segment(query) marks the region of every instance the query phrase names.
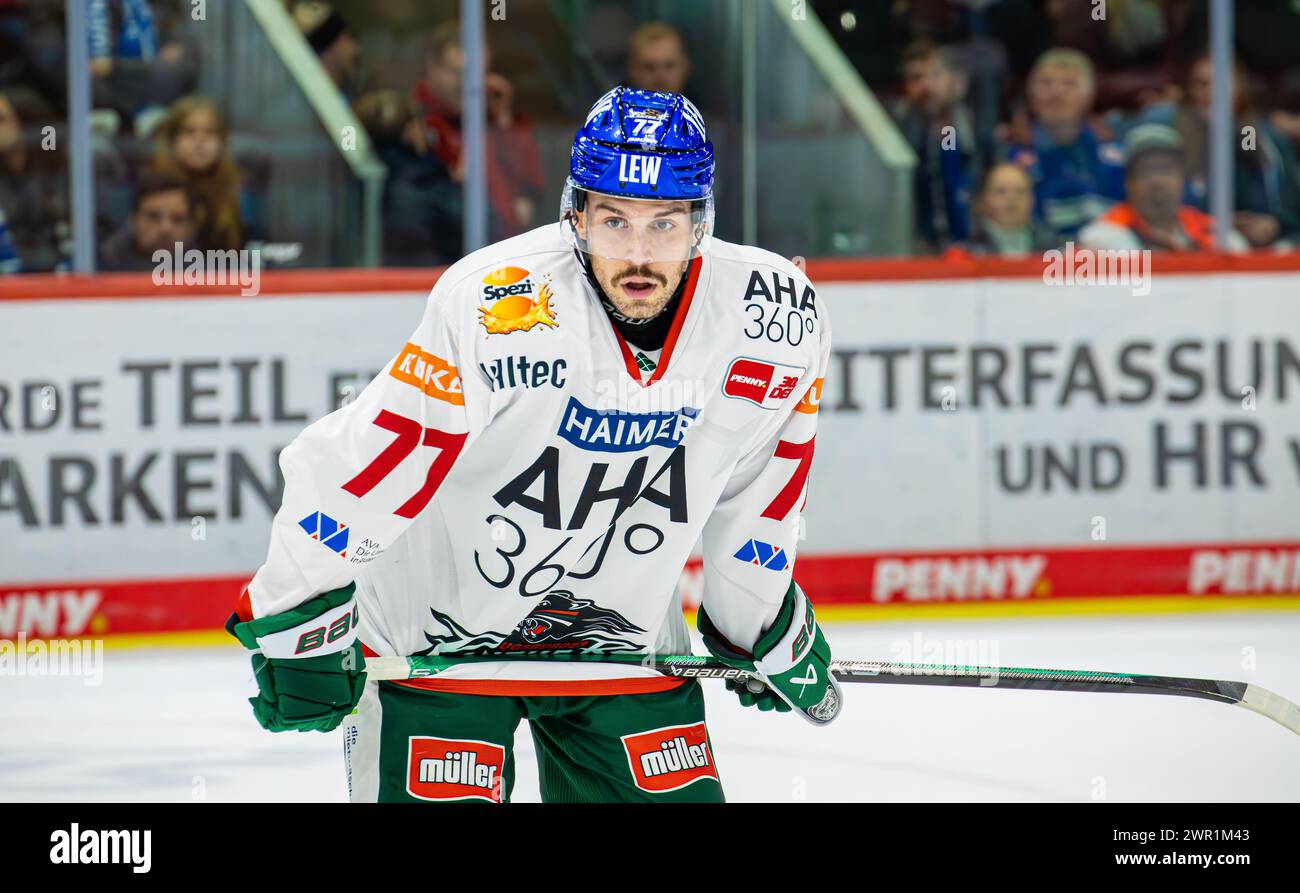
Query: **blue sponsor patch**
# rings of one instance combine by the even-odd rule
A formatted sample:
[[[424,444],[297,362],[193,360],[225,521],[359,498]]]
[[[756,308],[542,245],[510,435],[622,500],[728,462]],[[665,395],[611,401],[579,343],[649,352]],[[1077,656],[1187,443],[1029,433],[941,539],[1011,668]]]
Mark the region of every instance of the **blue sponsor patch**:
[[[348,541],[350,530],[346,525],[320,512],[313,512],[298,522],[300,527],[312,537],[343,557],[347,556]]]
[[[787,554],[784,549],[751,538],[735,553],[734,557],[747,563],[757,565],[773,571],[781,571],[786,569],[789,565]]]
[[[591,409],[570,396],[557,432],[564,440],[584,450],[607,452],[633,452],[652,446],[674,447],[681,442],[688,428],[698,416],[700,410],[690,407],[660,412],[636,413],[613,410],[601,411]]]

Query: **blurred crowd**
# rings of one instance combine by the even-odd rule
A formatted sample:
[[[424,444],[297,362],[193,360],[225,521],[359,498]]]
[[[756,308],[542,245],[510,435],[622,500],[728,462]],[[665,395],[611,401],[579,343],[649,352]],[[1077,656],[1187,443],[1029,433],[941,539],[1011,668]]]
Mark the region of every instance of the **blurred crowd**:
[[[436,27],[421,41],[422,75],[408,90],[384,89],[360,94],[353,102],[354,111],[371,138],[388,171],[384,201],[385,264],[393,265],[425,265],[451,263],[460,257],[462,208],[461,187],[465,174],[461,134],[462,79],[465,63],[458,22],[452,19]],[[541,206],[544,175],[532,118],[519,107],[512,82],[493,68],[492,48],[489,41],[484,74],[487,127],[486,185],[489,210],[489,240],[497,241],[548,222],[556,209]],[[662,22],[648,22],[633,29],[628,37],[624,83],[638,88],[675,92],[685,91],[690,69],[685,40],[677,30]],[[336,83],[346,90],[346,75]]]
[[[1203,0],[912,0],[883,4],[867,0],[828,0],[815,4],[869,85],[888,99],[890,113],[919,159],[914,178],[914,251],[919,254],[1029,256],[1071,240],[1082,247],[1196,251],[1214,247],[1213,221],[1209,216],[1211,61],[1208,51],[1208,4]],[[1300,236],[1300,117],[1290,110],[1300,95],[1300,4],[1256,0],[1235,5],[1237,49],[1233,72],[1231,168],[1235,203],[1227,245],[1231,251],[1294,249]]]
[[[201,55],[182,30],[191,6],[183,0],[0,0],[0,269],[11,272],[67,271],[71,254],[70,195],[67,150],[66,2],[85,4],[91,86],[90,131],[96,214],[97,269],[104,271],[152,270],[154,251],[182,246],[221,249],[241,248],[256,228],[256,197],[243,189],[241,173],[229,150],[228,133],[216,101],[195,94]]]
[[[914,253],[949,256],[1034,256],[1071,240],[1085,247],[1200,251],[1215,244],[1209,209],[1209,110],[1212,78],[1205,0],[811,0],[818,13],[917,155],[913,191]],[[98,270],[150,270],[159,248],[236,249],[270,240],[293,243],[294,232],[269,232],[265,172],[232,150],[223,97],[202,95],[203,48],[192,39],[190,0],[0,0],[0,273],[67,270],[71,253],[66,133],[66,3],[85,4],[92,85],[91,135]],[[387,171],[382,202],[384,265],[424,266],[453,262],[461,253],[465,160],[462,148],[461,87],[465,64],[457,21],[444,21],[416,35],[419,60],[405,80],[363,78],[362,39],[341,10],[319,0],[279,0],[319,63],[320,74],[350,106]],[[1231,162],[1235,194],[1229,250],[1292,250],[1300,240],[1300,66],[1300,5],[1260,0],[1238,5]],[[487,107],[489,238],[499,240],[549,221],[555,210],[543,205],[544,167],[533,119],[510,78],[498,70],[489,47],[484,70]],[[641,88],[693,93],[690,37],[666,22],[640,21],[618,34],[621,82]]]

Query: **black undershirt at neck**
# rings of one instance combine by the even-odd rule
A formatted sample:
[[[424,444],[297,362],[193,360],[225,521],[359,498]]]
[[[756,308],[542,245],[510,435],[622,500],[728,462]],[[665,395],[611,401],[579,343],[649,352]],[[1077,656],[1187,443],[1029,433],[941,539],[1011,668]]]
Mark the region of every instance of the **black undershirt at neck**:
[[[579,261],[613,325],[625,341],[643,350],[659,350],[663,348],[682,299],[690,270],[689,265],[684,269],[679,283],[672,296],[660,313],[651,319],[631,321],[621,315],[606,295],[594,277],[587,259],[579,254]]]

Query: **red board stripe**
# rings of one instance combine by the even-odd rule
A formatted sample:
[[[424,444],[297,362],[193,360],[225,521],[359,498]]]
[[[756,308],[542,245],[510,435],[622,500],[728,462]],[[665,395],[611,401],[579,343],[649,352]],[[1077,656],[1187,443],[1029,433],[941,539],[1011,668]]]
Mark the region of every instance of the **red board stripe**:
[[[1089,599],[1201,595],[1295,596],[1300,593],[1300,541],[1114,546],[1001,549],[800,556],[794,576],[818,605],[882,606]],[[28,638],[150,633],[219,629],[234,608],[251,573],[237,576],[0,584],[0,638],[12,638],[22,631]],[[688,608],[698,602],[700,562],[694,559],[685,569],[683,583]]]

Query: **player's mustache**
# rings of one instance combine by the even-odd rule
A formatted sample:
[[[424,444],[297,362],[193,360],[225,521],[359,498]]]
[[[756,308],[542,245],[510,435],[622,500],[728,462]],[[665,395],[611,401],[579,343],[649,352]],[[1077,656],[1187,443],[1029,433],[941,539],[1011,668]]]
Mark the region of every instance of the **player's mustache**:
[[[626,279],[633,278],[642,278],[655,280],[665,287],[667,283],[666,277],[647,267],[641,266],[642,267],[629,268],[619,272],[614,278],[614,283],[618,283]]]

